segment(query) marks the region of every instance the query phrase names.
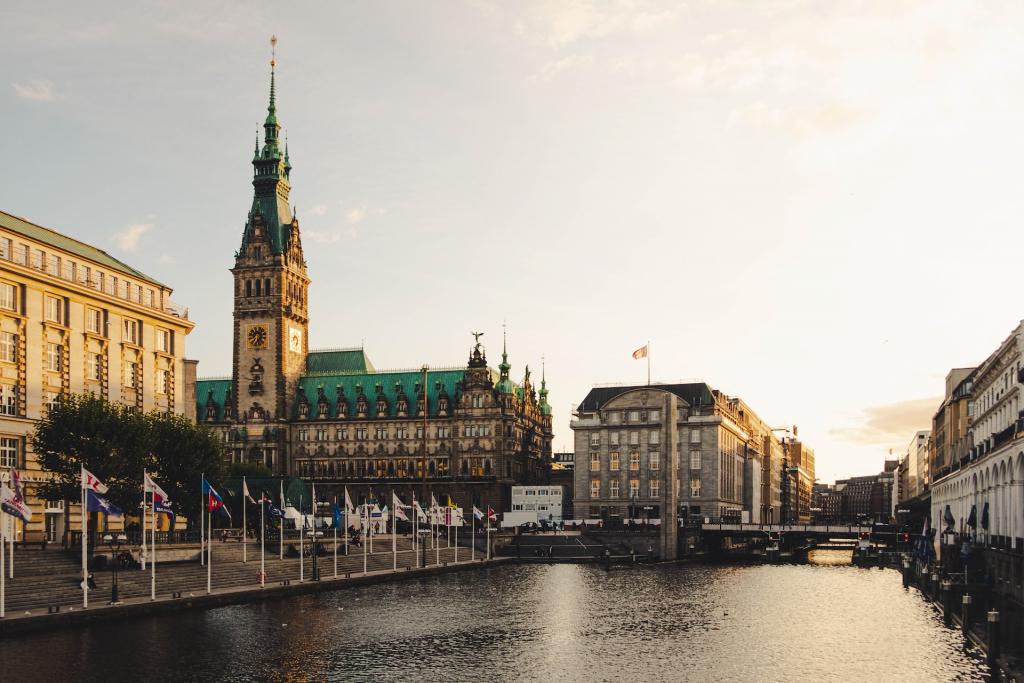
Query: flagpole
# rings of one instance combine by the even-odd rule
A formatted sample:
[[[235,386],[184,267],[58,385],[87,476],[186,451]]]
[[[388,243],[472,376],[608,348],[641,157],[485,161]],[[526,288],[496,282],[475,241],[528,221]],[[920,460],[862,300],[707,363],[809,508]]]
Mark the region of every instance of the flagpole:
[[[452,525],[454,528],[454,562],[457,563],[458,561],[458,525],[454,524],[455,520],[456,521],[454,513],[452,513]]]
[[[334,564],[334,577],[337,578],[337,550],[338,546],[337,541],[337,523],[333,524],[334,548],[333,556]],[[335,510],[339,509],[338,508],[338,500],[336,494],[335,499]]]
[[[242,501],[243,515],[242,534],[243,556],[243,563],[247,563],[247,542],[246,507],[246,496],[248,495],[248,491],[245,476],[243,476],[243,490]]]
[[[473,513],[471,517],[471,562],[475,562],[475,529],[476,509],[474,505]]]
[[[155,489],[151,492],[152,508],[152,528],[150,537],[151,563],[151,601],[155,601],[156,597],[156,565],[157,561],[155,547],[155,535],[157,528],[157,515],[155,505],[155,496],[156,494]]]
[[[364,528],[363,540],[364,570],[364,575],[367,575],[367,560],[368,562],[367,553],[367,544],[369,529],[368,519]],[[368,507],[364,501],[363,511],[368,518],[368,516]],[[360,518],[361,525],[363,522],[363,516],[361,513]]]
[[[299,538],[300,570],[300,576],[299,580],[301,584],[304,580],[304,562],[303,547],[304,525],[301,508],[302,501],[302,497],[300,493],[299,499],[298,512],[300,517],[299,532]]]
[[[283,522],[284,516],[284,508],[283,479],[279,482],[280,494],[279,493],[280,501],[280,511],[281,515],[279,518],[279,560],[283,560],[283,544],[284,526]]]
[[[490,525],[490,513],[491,509],[489,505],[488,505],[485,512],[486,534],[486,557],[487,561],[490,561],[491,552],[491,548],[489,540],[491,528]]]
[[[144,470],[143,486],[142,517],[142,523],[141,527],[142,533],[142,539],[141,548],[142,552],[141,563],[141,568],[144,572],[147,568],[146,564],[149,553],[149,549],[147,543],[147,536],[149,523],[146,508],[147,476],[146,470]]]
[[[0,508],[0,618],[5,618],[5,590],[6,574],[4,564],[5,560],[4,550],[5,552],[6,521],[4,512]]]
[[[201,505],[200,509],[201,531],[201,552],[200,557],[202,566],[206,564],[205,553],[206,549],[205,526],[205,521],[206,515],[205,510],[206,506],[205,495],[205,490],[201,482]],[[205,472],[202,475],[202,482],[205,483]]]
[[[647,384],[649,387],[651,383],[650,378],[650,365],[651,359],[650,346],[650,342],[648,339],[647,346]]]
[[[207,516],[208,514],[206,529],[207,527],[207,560],[206,564],[207,568],[207,594],[211,593],[212,589],[212,512],[207,511]]]
[[[392,519],[392,539],[393,561],[393,572],[397,572],[397,543],[396,539],[397,535],[397,516],[395,512],[397,508],[396,503],[396,498],[393,490],[392,493],[392,509],[391,513]]]
[[[81,468],[80,478],[81,490],[81,509],[82,559],[83,608],[88,608],[88,592],[87,543],[87,523],[85,479],[84,464]]]
[[[440,555],[440,546],[439,539],[435,537],[436,562],[437,566],[441,564]],[[434,505],[435,511],[439,515],[440,510],[440,506]],[[440,527],[440,519],[438,518],[437,522],[437,526]],[[435,502],[432,496],[432,503]]]
[[[412,495],[413,507],[412,505],[413,519],[414,523],[412,548],[414,557],[414,566],[419,569],[418,538],[418,518],[417,505],[414,491],[413,490]]]
[[[265,494],[261,496],[261,503],[260,508],[261,512],[260,517],[261,543],[261,552],[260,559],[261,563],[260,582],[261,589],[265,586],[265,522],[264,518],[265,512]]]

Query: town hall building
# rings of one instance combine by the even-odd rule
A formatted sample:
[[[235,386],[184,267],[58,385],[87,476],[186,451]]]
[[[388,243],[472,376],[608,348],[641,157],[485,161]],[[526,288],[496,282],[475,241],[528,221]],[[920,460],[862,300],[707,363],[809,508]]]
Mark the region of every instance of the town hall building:
[[[393,489],[408,500],[407,494],[449,496],[463,507],[486,504],[499,510],[508,508],[512,485],[546,482],[551,466],[552,414],[543,372],[537,389],[527,365],[520,381],[513,382],[506,346],[497,370],[490,368],[478,332],[465,366],[417,368],[404,371],[377,371],[362,347],[314,351],[308,349],[310,279],[302,249],[299,224],[289,203],[291,165],[287,144],[281,145],[272,61],[269,104],[262,148],[257,144],[252,164],[254,196],[234,264],[233,366],[231,377],[196,381],[196,419],[221,434],[231,462],[261,463],[277,475],[299,476],[314,481],[324,498],[333,497],[346,485],[353,497],[374,493],[386,495]]]

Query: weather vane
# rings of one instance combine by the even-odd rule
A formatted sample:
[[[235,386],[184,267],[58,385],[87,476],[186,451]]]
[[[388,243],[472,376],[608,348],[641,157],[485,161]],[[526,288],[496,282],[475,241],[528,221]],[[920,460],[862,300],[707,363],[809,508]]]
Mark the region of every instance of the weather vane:
[[[272,68],[276,67],[276,49],[277,39],[276,35],[272,35],[270,39],[270,43],[272,48],[272,58],[270,62]]]

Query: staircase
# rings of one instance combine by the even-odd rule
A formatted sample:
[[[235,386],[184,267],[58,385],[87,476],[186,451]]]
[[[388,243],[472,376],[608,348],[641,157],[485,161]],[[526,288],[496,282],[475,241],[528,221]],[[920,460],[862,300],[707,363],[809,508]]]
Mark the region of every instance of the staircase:
[[[62,550],[15,552],[15,578],[6,580],[6,607],[8,614],[39,610],[56,605],[64,609],[81,606],[82,601],[80,556]],[[212,589],[251,587],[259,586],[260,545],[250,541],[247,548],[248,562],[242,563],[242,543],[214,541],[212,547]],[[208,569],[197,562],[157,563],[157,596],[168,596],[176,591],[185,596],[205,594]],[[277,543],[265,547],[266,586],[275,585],[285,580],[298,583],[300,574],[300,557],[279,559]],[[148,566],[145,571],[135,568],[118,570],[118,586],[120,599],[150,596],[151,574]],[[373,553],[366,556],[367,572],[392,570],[394,561],[390,537],[375,538]],[[338,542],[338,575],[362,575],[364,565],[363,549],[350,545],[348,557],[344,555],[344,544]],[[94,571],[95,588],[90,592],[90,604],[105,604],[109,601],[113,571]],[[412,539],[399,537],[396,542],[398,571],[417,566],[412,549]],[[324,550],[317,560],[322,579],[334,576],[334,544],[332,538],[320,544]],[[302,557],[304,580],[311,581],[313,573],[313,557]],[[455,547],[440,549],[440,561],[450,563],[455,561]],[[437,565],[438,551],[428,546],[426,553],[427,567]],[[461,547],[458,552],[459,561],[470,560],[470,548]],[[289,545],[299,545],[285,542],[285,552]],[[484,555],[477,551],[477,560]]]

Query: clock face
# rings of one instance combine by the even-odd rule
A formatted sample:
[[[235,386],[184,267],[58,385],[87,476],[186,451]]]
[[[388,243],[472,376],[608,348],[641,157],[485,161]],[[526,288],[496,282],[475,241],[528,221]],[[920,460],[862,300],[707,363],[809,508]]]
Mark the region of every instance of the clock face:
[[[268,340],[268,334],[267,327],[262,325],[252,325],[248,327],[246,336],[248,347],[252,349],[262,349],[267,348]]]
[[[294,327],[289,327],[289,351],[297,353],[301,353],[302,349],[302,330]]]

